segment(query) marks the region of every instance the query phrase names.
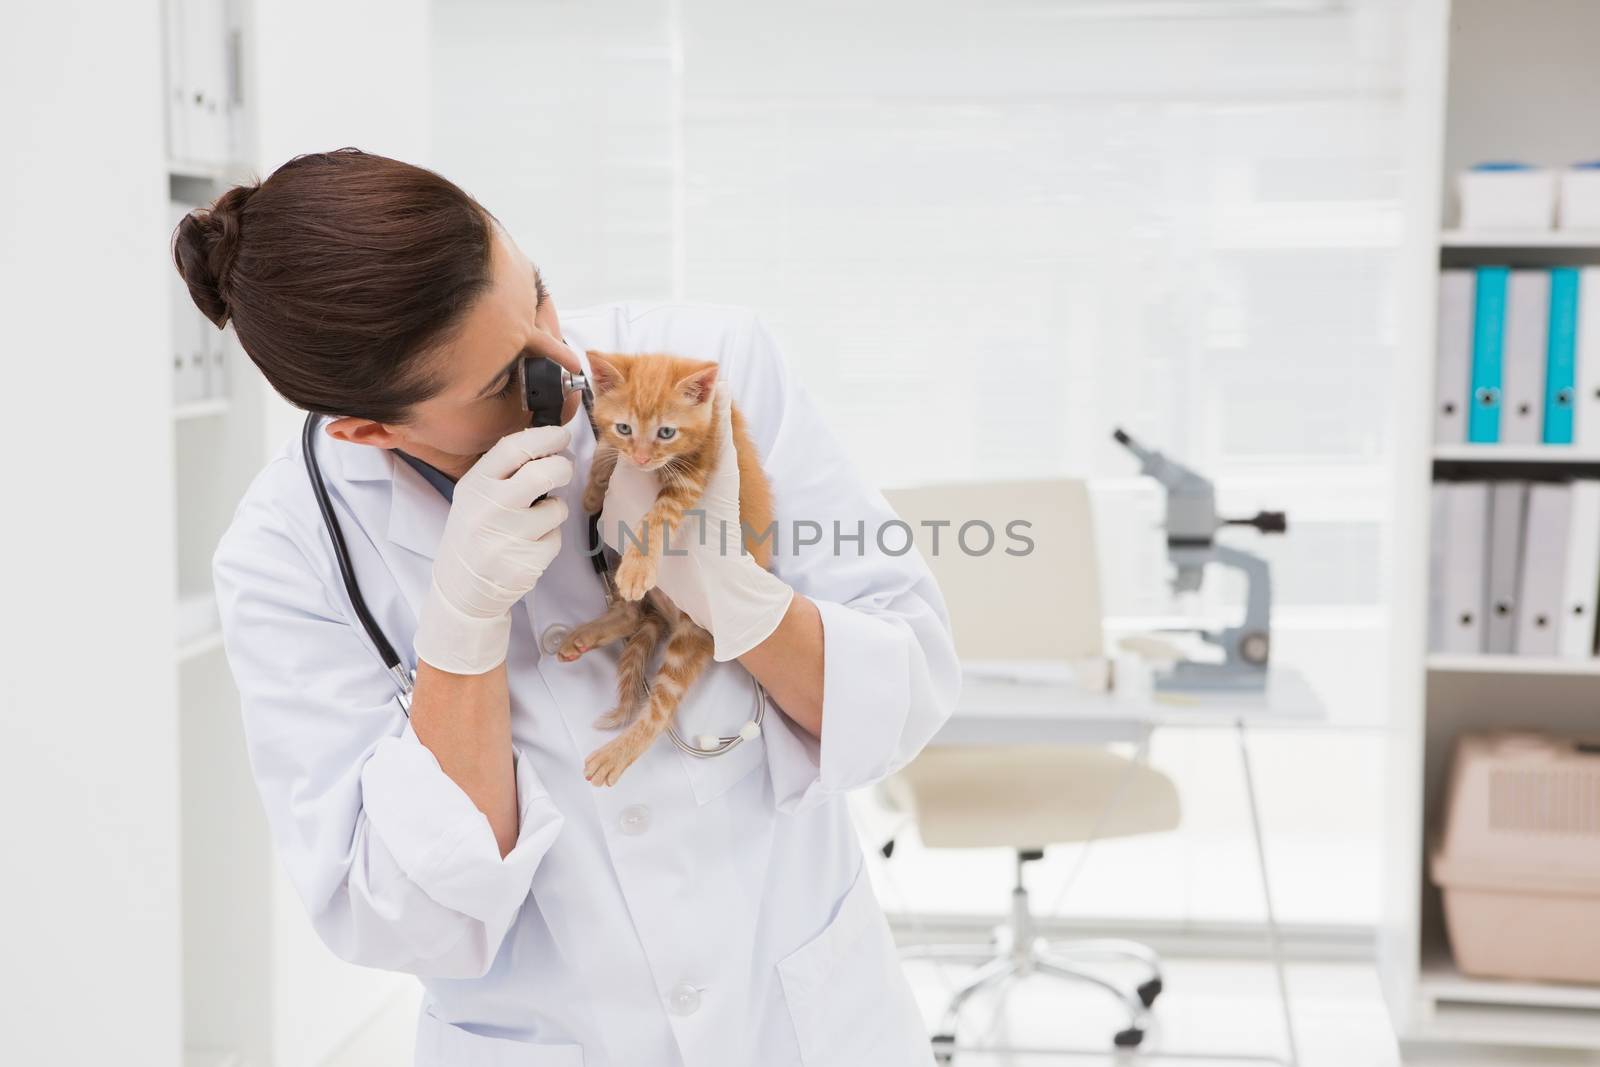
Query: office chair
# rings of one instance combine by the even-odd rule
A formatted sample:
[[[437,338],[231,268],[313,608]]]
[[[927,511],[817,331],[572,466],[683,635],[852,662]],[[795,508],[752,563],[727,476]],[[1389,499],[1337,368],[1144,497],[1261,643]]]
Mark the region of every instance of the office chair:
[[[1173,830],[1179,822],[1176,786],[1164,773],[1098,745],[929,746],[876,791],[882,804],[915,820],[924,846],[936,848],[1009,848],[1017,855],[1008,919],[996,927],[988,948],[967,943],[906,946],[901,958],[973,963],[978,969],[953,995],[933,1040],[939,1062],[952,1060],[960,1007],[986,989],[1000,995],[1010,983],[1037,974],[1096,987],[1117,999],[1126,1013],[1127,1025],[1112,1038],[1117,1048],[1138,1046],[1163,985],[1159,956],[1141,943],[1109,938],[1052,941],[1037,935],[1024,877],[1025,864],[1043,857],[1047,846]],[[898,514],[918,532],[918,544],[941,586],[962,662],[1057,660],[1079,667],[1104,662],[1098,566],[1087,488],[1081,480],[936,485],[885,493]],[[1146,975],[1134,988],[1124,988],[1091,969],[1107,960],[1132,960]],[[1024,518],[1033,547],[1024,555],[1006,555],[1008,523]],[[961,543],[956,530],[978,520],[997,533],[996,548],[979,554],[981,526]],[[948,521],[934,550],[929,522]],[[880,848],[887,859],[893,853],[893,838]]]

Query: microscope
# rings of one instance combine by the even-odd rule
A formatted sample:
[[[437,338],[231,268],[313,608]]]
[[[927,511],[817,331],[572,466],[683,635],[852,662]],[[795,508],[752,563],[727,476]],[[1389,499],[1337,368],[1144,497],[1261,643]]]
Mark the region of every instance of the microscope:
[[[1119,428],[1113,438],[1141,461],[1141,473],[1157,479],[1167,490],[1165,527],[1169,555],[1176,569],[1170,585],[1175,593],[1199,590],[1205,565],[1214,562],[1238,568],[1247,576],[1247,598],[1243,624],[1218,631],[1194,630],[1205,641],[1223,649],[1222,663],[1180,660],[1168,671],[1158,672],[1152,680],[1157,691],[1230,690],[1264,690],[1270,649],[1271,578],[1267,561],[1253,554],[1214,542],[1214,533],[1224,525],[1252,525],[1265,534],[1286,532],[1286,513],[1261,511],[1251,519],[1221,519],[1216,512],[1214,483],[1156,451],[1144,448]]]

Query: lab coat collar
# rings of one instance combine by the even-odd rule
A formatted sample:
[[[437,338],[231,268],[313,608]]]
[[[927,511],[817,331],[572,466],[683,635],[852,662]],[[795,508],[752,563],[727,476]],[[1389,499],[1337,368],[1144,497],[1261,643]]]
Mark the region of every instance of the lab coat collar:
[[[437,552],[451,504],[411,466],[391,455],[386,457],[392,469],[393,489],[386,533],[391,542],[432,560]]]
[[[389,541],[431,560],[436,553],[449,508],[449,502],[408,464],[398,460],[391,450],[326,437],[319,445],[335,458],[340,480],[346,483],[391,482],[391,489],[386,534]],[[324,467],[335,466],[324,460]]]
[[[392,488],[386,534],[389,541],[431,561],[436,555],[449,511],[449,502],[409,464],[399,460],[391,450],[326,438],[335,443],[341,477],[349,482],[391,481]],[[572,454],[591,451],[580,447],[580,441],[592,441],[594,433],[582,406],[566,425],[573,435]],[[582,487],[587,471],[575,471],[573,482],[557,495],[573,495],[568,508],[575,508],[579,494],[572,494],[573,486]],[[572,346],[584,373],[591,372],[586,350],[580,345]]]

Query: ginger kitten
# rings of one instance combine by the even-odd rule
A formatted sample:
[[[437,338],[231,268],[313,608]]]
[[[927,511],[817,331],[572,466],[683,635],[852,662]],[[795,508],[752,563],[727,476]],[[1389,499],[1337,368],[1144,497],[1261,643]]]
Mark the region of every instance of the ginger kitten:
[[[594,412],[599,437],[582,503],[587,514],[600,513],[611,474],[619,461],[657,472],[660,494],[647,514],[632,522],[614,579],[619,598],[602,616],[576,627],[557,652],[568,663],[593,648],[625,638],[619,664],[617,706],[595,721],[600,728],[628,727],[585,760],[585,779],[611,786],[669,724],[682,698],[713,656],[712,636],[658,592],[652,594],[665,538],[674,537],[685,514],[699,503],[722,446],[715,431],[713,394],[719,368],[718,363],[666,355],[620,355],[589,351]],[[746,548],[763,568],[770,566],[770,543],[751,536],[767,529],[773,517],[771,489],[739,409],[730,405],[731,432],[739,469],[740,517]],[[641,715],[645,672],[663,635],[667,638],[664,657]]]

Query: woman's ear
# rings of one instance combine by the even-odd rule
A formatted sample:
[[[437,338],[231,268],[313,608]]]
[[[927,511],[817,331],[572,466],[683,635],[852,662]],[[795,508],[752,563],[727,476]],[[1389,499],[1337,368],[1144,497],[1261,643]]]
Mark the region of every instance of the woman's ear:
[[[404,443],[403,439],[386,425],[362,417],[338,417],[324,424],[323,428],[328,436],[351,443],[368,445],[386,449],[396,448]]]
[[[624,371],[626,361],[615,356],[606,356],[597,351],[589,350],[585,352],[590,364],[592,384],[596,395],[608,392],[621,383],[625,376]]]
[[[719,368],[719,364],[713,362],[708,364],[703,368],[679,380],[674,387],[686,400],[697,405],[705,402],[711,398],[716,384]]]

